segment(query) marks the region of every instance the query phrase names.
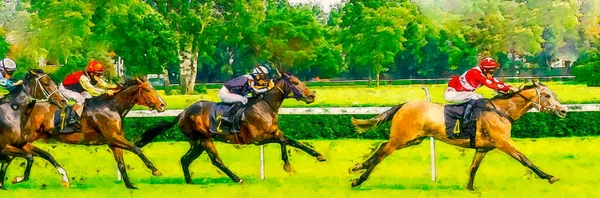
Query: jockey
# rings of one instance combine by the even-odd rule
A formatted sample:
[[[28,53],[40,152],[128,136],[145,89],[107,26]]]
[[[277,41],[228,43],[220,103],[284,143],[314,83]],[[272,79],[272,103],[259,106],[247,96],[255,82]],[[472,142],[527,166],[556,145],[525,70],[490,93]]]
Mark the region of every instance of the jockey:
[[[9,58],[5,58],[1,60],[0,61],[0,86],[6,88],[9,92],[13,90],[15,86],[22,83],[22,81],[19,81],[15,83],[12,79],[13,73],[17,70],[17,66],[14,60],[13,60]]]
[[[471,108],[476,100],[484,97],[474,91],[483,85],[494,90],[506,92],[511,91],[518,91],[518,89],[502,82],[493,77],[494,73],[499,66],[493,58],[486,58],[480,61],[479,66],[473,68],[467,71],[460,76],[456,76],[449,81],[448,86],[444,94],[444,97],[447,102],[456,104],[467,103],[463,117],[463,122],[470,121],[471,115]]]
[[[85,71],[80,71],[67,75],[59,87],[59,91],[69,100],[75,100],[76,104],[72,107],[79,117],[81,117],[85,100],[105,93],[112,96],[115,92],[117,85],[109,84],[103,80],[105,67],[100,62],[93,60],[88,63]],[[69,124],[73,124],[78,122],[78,120],[69,119]]]
[[[229,122],[233,122],[232,116],[231,114],[236,111],[236,109],[248,103],[248,99],[247,98],[249,93],[252,92],[255,94],[259,94],[264,93],[271,89],[275,84],[271,81],[267,81],[268,68],[264,66],[260,66],[255,68],[251,74],[247,75],[243,75],[228,81],[223,86],[218,93],[219,98],[225,103],[233,103],[232,107],[223,116],[223,120]]]

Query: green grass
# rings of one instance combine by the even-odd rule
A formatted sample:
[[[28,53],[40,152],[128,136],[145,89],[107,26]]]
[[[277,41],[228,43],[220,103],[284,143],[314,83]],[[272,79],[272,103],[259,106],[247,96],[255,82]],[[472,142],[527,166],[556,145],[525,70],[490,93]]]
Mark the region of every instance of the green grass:
[[[429,141],[424,141],[421,145],[397,151],[383,161],[367,181],[358,189],[350,189],[350,180],[360,176],[347,173],[347,168],[362,160],[379,141],[340,140],[332,141],[309,141],[327,158],[327,162],[321,163],[304,153],[288,147],[293,173],[283,172],[278,145],[273,144],[265,146],[266,162],[266,181],[259,180],[259,147],[247,146],[237,149],[231,145],[217,143],[216,147],[224,162],[229,168],[247,182],[244,186],[235,183],[211,164],[205,152],[191,166],[195,185],[185,185],[178,159],[188,150],[188,144],[181,142],[174,143],[166,142],[150,144],[142,150],[164,175],[155,178],[137,157],[126,151],[125,159],[130,177],[139,190],[127,190],[121,182],[116,181],[116,165],[107,146],[96,146],[92,147],[35,143],[49,152],[64,166],[72,180],[71,189],[61,188],[60,177],[48,163],[37,158],[33,167],[31,180],[22,184],[9,184],[13,177],[22,173],[24,164],[22,159],[15,160],[9,170],[6,191],[0,191],[0,197],[186,197],[198,196],[203,197],[427,197],[593,197],[598,195],[600,156],[596,154],[600,147],[600,138],[579,138],[515,139],[516,145],[539,168],[562,179],[553,185],[537,177],[518,162],[497,150],[490,152],[483,161],[475,180],[476,193],[465,190],[468,175],[467,171],[473,156],[473,150],[464,150],[437,141],[438,182],[430,181]]]
[[[401,85],[381,86],[378,88],[360,85],[355,86],[308,87],[316,94],[316,100],[313,104],[307,105],[305,103],[290,99],[284,100],[283,107],[354,107],[377,106],[392,106],[410,100],[422,100],[426,98],[426,94],[421,88],[422,85]],[[600,87],[589,87],[581,85],[554,83],[547,83],[551,90],[557,94],[562,104],[596,103],[600,102]],[[165,96],[163,91],[159,91],[166,103],[168,109],[182,109],[197,101],[201,100],[220,101],[217,95],[218,89],[208,89],[208,93],[199,95],[175,95]],[[427,85],[433,102],[445,103],[443,94],[448,85],[442,84]],[[492,97],[494,93],[492,90],[484,87],[476,91],[487,97]],[[138,109],[148,109],[143,107],[134,107]]]

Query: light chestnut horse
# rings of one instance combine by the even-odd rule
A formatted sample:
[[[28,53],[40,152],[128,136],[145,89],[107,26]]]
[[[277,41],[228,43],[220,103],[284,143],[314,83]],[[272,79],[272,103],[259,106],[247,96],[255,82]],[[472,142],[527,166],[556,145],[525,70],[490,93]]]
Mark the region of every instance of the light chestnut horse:
[[[533,84],[525,86],[515,93],[501,94],[487,101],[486,106],[478,120],[475,141],[475,155],[471,165],[467,189],[474,190],[473,184],[476,172],[482,160],[489,151],[496,149],[506,153],[537,174],[541,178],[547,180],[552,184],[560,179],[545,173],[535,166],[525,155],[518,151],[511,139],[511,132],[512,122],[519,119],[531,109],[534,108],[542,112],[554,113],[563,119],[566,115],[567,109],[561,106],[555,94],[547,86],[534,81]],[[356,187],[366,181],[376,166],[396,150],[420,144],[426,137],[433,137],[446,143],[465,148],[470,148],[470,139],[448,139],[445,132],[445,118],[443,105],[424,101],[415,101],[398,105],[371,119],[365,120],[352,119],[352,123],[358,128],[359,133],[388,121],[392,121],[389,141],[385,142],[373,153],[371,157],[361,164],[357,164],[350,169],[351,172],[367,169],[359,178],[353,180],[351,186]]]

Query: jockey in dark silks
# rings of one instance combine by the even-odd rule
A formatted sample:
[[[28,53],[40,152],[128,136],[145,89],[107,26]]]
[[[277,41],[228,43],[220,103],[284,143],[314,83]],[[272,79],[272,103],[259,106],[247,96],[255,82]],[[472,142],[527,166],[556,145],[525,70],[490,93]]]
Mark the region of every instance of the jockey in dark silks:
[[[248,94],[252,93],[257,94],[261,94],[266,92],[275,85],[271,80],[267,80],[267,76],[269,73],[268,68],[264,66],[259,66],[254,69],[252,73],[247,75],[243,75],[228,81],[223,86],[218,93],[219,98],[225,103],[233,103],[232,107],[224,114],[222,119],[229,123],[233,122],[232,115],[236,110],[248,103]]]

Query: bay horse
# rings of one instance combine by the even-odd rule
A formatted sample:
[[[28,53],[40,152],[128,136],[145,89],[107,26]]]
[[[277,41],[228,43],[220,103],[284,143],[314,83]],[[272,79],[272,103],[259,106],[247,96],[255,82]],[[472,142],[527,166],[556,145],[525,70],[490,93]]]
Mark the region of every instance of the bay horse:
[[[140,148],[151,142],[154,138],[167,130],[177,124],[181,132],[187,137],[191,147],[187,152],[180,160],[184,175],[187,184],[192,184],[192,179],[190,175],[189,168],[190,164],[196,159],[206,150],[213,165],[225,173],[233,182],[242,183],[244,182],[228,168],[224,164],[219,156],[213,143],[213,139],[230,144],[237,144],[244,145],[251,144],[260,145],[270,143],[279,143],[281,147],[281,153],[285,171],[290,172],[292,168],[287,155],[286,145],[298,148],[322,162],[327,160],[320,153],[305,145],[284,135],[278,125],[278,111],[284,99],[289,98],[294,98],[299,101],[303,101],[308,104],[314,102],[315,96],[297,77],[286,73],[281,73],[277,70],[279,77],[275,80],[273,88],[264,94],[262,99],[254,100],[251,99],[246,106],[240,124],[241,133],[231,133],[225,132],[217,134],[209,132],[211,125],[211,111],[217,106],[216,103],[209,101],[199,101],[188,107],[172,121],[164,121],[145,131],[142,135],[142,138],[135,143]]]
[[[33,107],[37,101],[48,101],[60,108],[64,108],[67,104],[67,100],[58,92],[58,88],[51,78],[41,70],[37,69],[28,70],[22,83],[17,83],[14,89],[5,96],[0,104],[0,160],[1,164],[0,169],[0,189],[5,189],[4,184],[4,179],[9,163],[16,157],[20,157],[32,159],[33,156],[46,156],[47,152],[44,151],[27,142],[22,141],[22,136],[26,135],[22,130],[23,123],[31,113]],[[63,178],[67,178],[65,170],[58,166],[57,169],[59,173],[63,174]],[[46,159],[50,161],[54,159]]]
[[[29,135],[25,141],[32,142],[41,139],[53,139],[63,143],[71,144],[90,145],[108,145],[112,151],[118,166],[119,171],[122,175],[126,187],[132,189],[137,189],[131,182],[127,175],[123,157],[123,149],[130,151],[138,155],[145,164],[152,172],[154,176],[162,175],[143,153],[142,150],[131,143],[124,137],[123,118],[135,104],[148,107],[159,112],[164,112],[166,105],[148,81],[144,78],[135,78],[135,80],[129,79],[120,91],[111,96],[105,94],[91,99],[86,102],[81,118],[81,132],[67,133],[60,133],[59,128],[54,122],[55,112],[59,109],[53,105],[46,103],[40,103],[36,104],[32,111],[32,114],[26,122],[24,129]],[[12,183],[18,183],[28,180],[33,160],[28,158],[26,169],[23,177],[17,177]]]
[[[475,141],[475,154],[470,168],[467,189],[473,191],[473,186],[475,175],[485,155],[492,150],[497,149],[507,154],[529,168],[541,178],[547,180],[551,184],[559,180],[559,178],[543,172],[530,161],[525,155],[518,151],[511,139],[511,129],[512,123],[520,118],[531,109],[535,108],[541,112],[553,113],[562,118],[566,117],[567,109],[561,106],[555,94],[547,86],[534,81],[533,84],[525,86],[515,93],[500,94],[486,101],[486,106],[477,121],[477,127]],[[448,139],[445,132],[445,118],[443,105],[424,101],[413,101],[398,105],[371,119],[361,120],[352,118],[352,122],[357,128],[359,133],[388,121],[392,121],[389,141],[381,144],[375,152],[363,163],[354,165],[349,171],[354,172],[367,169],[359,178],[352,181],[351,186],[356,187],[366,181],[377,165],[396,150],[420,144],[426,137],[433,137],[446,143],[465,148],[470,148],[470,139]]]

